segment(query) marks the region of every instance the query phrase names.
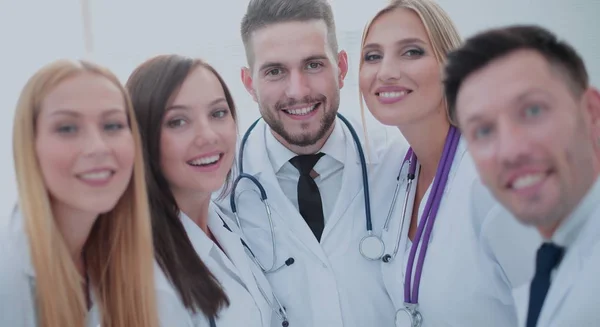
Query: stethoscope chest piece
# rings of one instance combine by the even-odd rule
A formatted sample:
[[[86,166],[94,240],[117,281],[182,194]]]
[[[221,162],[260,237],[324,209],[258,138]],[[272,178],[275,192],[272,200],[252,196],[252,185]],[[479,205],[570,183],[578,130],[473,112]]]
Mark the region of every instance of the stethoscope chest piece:
[[[422,316],[418,310],[409,308],[410,307],[406,307],[396,311],[395,322],[395,327],[420,327],[422,324]]]
[[[359,250],[362,255],[366,258],[370,260],[379,260],[383,256],[385,248],[384,243],[380,237],[370,234],[362,238],[359,245]]]

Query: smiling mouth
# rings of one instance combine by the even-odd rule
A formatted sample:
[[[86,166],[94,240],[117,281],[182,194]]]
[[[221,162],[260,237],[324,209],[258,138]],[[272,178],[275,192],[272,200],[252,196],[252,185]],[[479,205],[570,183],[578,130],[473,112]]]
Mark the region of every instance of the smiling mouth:
[[[104,170],[103,170],[86,173],[80,174],[77,175],[77,178],[82,179],[86,181],[91,181],[93,182],[98,181],[102,181],[108,179],[113,175],[116,173],[112,170],[108,169]]]
[[[217,154],[196,159],[188,161],[187,164],[197,167],[206,167],[211,166],[216,164],[220,161],[224,154],[220,153],[221,154]]]
[[[299,116],[304,116],[309,114],[316,110],[321,104],[321,102],[316,103],[316,104],[302,108],[288,109],[283,109],[284,112],[290,115]]]
[[[388,92],[376,92],[375,95],[382,98],[386,98],[390,99],[402,97],[412,93],[412,91],[408,90],[402,90],[404,91]]]
[[[519,190],[531,187],[536,185],[542,182],[549,174],[549,172],[541,172],[535,173],[527,174],[520,176],[513,181],[508,185],[510,189]]]

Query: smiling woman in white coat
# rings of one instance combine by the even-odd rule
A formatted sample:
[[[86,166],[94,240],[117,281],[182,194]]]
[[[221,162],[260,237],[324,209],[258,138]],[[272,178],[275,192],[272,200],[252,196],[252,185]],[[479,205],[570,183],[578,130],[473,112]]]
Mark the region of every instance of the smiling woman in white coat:
[[[397,127],[410,145],[410,150],[398,149],[403,154],[397,161],[386,163],[395,167],[398,180],[396,192],[389,191],[388,200],[396,205],[384,225],[383,239],[384,247],[380,259],[384,283],[395,305],[395,322],[397,327],[480,326],[515,326],[517,322],[515,306],[510,292],[501,294],[490,288],[484,288],[492,270],[480,258],[479,247],[482,229],[473,228],[472,213],[471,186],[479,177],[459,131],[448,119],[442,81],[442,69],[447,54],[462,43],[457,30],[443,9],[431,0],[397,0],[376,14],[364,30],[359,75],[360,92],[370,112],[383,124]],[[493,200],[486,202],[490,210],[497,204]],[[508,280],[502,287],[513,287]],[[511,270],[519,267],[504,267]],[[490,219],[498,219],[493,214]],[[487,221],[481,225],[491,224]]]
[[[155,299],[152,243],[141,146],[133,111],[125,91],[114,74],[90,62],[59,60],[40,69],[27,83],[20,96],[14,120],[14,159],[19,196],[18,205],[11,218],[0,223],[0,326],[51,327],[111,326],[116,327],[159,327]],[[165,326],[173,326],[166,320]]]
[[[200,60],[176,55],[163,55],[149,59],[134,70],[126,85],[131,95],[142,137],[148,168],[148,184],[157,260],[174,288],[173,299],[181,304],[174,306],[172,314],[180,318],[178,326],[248,326],[255,327],[270,326],[273,319],[281,319],[268,283],[260,270],[249,257],[240,236],[231,228],[235,225],[211,202],[211,194],[222,187],[225,195],[235,154],[237,133],[235,105],[226,84],[212,67]]]

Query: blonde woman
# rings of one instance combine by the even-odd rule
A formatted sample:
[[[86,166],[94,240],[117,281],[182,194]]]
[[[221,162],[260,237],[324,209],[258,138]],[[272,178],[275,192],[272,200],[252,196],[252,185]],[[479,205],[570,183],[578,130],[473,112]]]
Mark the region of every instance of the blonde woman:
[[[43,67],[26,84],[18,102],[14,123],[14,158],[18,188],[19,204],[13,215],[0,225],[0,326],[35,327],[79,327],[83,326],[124,327],[157,327],[158,321],[155,299],[154,259],[140,140],[131,105],[125,91],[115,76],[103,68],[87,62],[59,60]]]
[[[471,185],[477,180],[477,172],[459,131],[448,118],[442,83],[442,69],[448,53],[460,45],[461,41],[457,30],[448,16],[435,2],[426,0],[396,0],[379,12],[366,27],[363,36],[359,81],[361,96],[371,113],[383,124],[397,127],[409,143],[410,149],[396,162],[388,162],[399,170],[396,211],[386,223],[382,237],[386,248],[380,258],[384,283],[396,309],[396,326],[405,327],[421,326],[426,327],[454,326],[459,327],[504,327],[517,325],[516,311],[511,291],[514,283],[526,281],[527,270],[513,265],[502,267],[506,271],[517,271],[524,273],[517,278],[510,279],[493,275],[491,265],[480,260],[479,252],[486,226],[502,227],[504,223],[499,216],[487,215],[497,204],[483,193],[474,201],[470,196]],[[516,245],[525,238],[516,234],[522,230],[507,219],[505,232]],[[475,201],[483,214],[471,221],[471,210]],[[522,251],[533,254],[535,247],[523,244]]]

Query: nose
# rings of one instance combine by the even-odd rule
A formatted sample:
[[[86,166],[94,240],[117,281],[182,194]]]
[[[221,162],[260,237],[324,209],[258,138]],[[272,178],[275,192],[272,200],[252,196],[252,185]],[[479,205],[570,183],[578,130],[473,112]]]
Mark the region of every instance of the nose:
[[[399,60],[389,55],[382,58],[380,66],[377,74],[378,78],[381,82],[387,82],[399,80],[401,76],[401,67],[398,62]]]
[[[84,154],[87,156],[96,157],[100,157],[106,155],[110,152],[110,147],[106,139],[106,135],[104,135],[103,131],[97,128],[91,128],[86,135],[86,139],[84,149]]]
[[[499,126],[497,147],[496,148],[496,155],[501,164],[508,166],[517,166],[526,160],[532,152],[532,148],[530,139],[526,134],[525,128],[506,122],[500,126]]]
[[[197,125],[196,123],[194,143],[199,147],[207,145],[213,144],[217,143],[218,139],[218,133],[216,127],[211,123],[209,119],[201,119]]]
[[[301,72],[293,69],[290,73],[286,90],[286,97],[293,99],[302,99],[310,95],[310,89],[308,83],[308,79],[306,75]]]

